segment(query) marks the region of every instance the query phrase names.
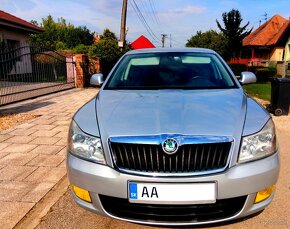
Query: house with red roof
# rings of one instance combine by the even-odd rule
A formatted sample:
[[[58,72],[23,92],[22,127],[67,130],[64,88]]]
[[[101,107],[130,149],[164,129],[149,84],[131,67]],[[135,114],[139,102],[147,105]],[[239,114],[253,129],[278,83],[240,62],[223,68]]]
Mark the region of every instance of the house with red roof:
[[[148,39],[143,35],[140,36],[140,37],[135,40],[135,41],[130,44],[132,45],[130,45],[132,49],[136,49],[151,48],[156,48],[150,40]]]
[[[0,45],[3,41],[6,47],[10,50],[3,53],[0,52],[2,63],[7,69],[7,65],[12,66],[12,67],[7,74],[10,76],[20,74],[28,74],[32,73],[32,67],[31,58],[26,58],[30,56],[29,39],[29,34],[38,34],[44,31],[44,29],[22,19],[1,10],[0,11]],[[12,56],[16,55],[17,53],[18,58],[11,59],[11,55]],[[0,78],[2,77],[0,74]]]
[[[0,42],[3,41],[13,45],[20,43],[26,43],[29,39],[29,35],[32,34],[36,34],[40,33],[44,31],[43,28],[41,28],[33,24],[15,16],[1,10],[0,11]]]
[[[269,62],[275,63],[283,61],[290,61],[290,19],[286,19],[280,15],[276,14],[269,20],[263,24],[250,34],[243,39],[243,57],[249,60],[249,64],[256,65],[269,66]]]

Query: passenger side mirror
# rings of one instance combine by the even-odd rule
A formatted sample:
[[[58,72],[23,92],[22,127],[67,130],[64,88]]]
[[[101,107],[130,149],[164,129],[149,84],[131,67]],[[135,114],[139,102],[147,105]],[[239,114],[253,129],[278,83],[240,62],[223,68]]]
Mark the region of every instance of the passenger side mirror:
[[[242,72],[240,77],[239,82],[243,85],[247,84],[256,83],[257,81],[256,75],[254,73],[250,72]]]
[[[90,85],[99,86],[101,86],[103,83],[104,82],[103,75],[102,73],[95,73],[97,74],[93,74],[90,79]]]

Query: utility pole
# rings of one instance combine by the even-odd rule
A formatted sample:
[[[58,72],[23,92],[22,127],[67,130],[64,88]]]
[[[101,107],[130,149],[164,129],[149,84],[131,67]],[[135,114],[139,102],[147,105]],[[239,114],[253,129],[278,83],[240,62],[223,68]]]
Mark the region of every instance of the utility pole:
[[[165,39],[167,36],[167,34],[161,34],[162,38],[162,48],[164,48],[165,44]]]
[[[170,48],[172,48],[172,35],[170,33]]]
[[[128,0],[123,0],[122,10],[121,21],[120,39],[119,43],[119,47],[122,48],[125,46],[126,38],[126,22],[127,10],[127,6]]]

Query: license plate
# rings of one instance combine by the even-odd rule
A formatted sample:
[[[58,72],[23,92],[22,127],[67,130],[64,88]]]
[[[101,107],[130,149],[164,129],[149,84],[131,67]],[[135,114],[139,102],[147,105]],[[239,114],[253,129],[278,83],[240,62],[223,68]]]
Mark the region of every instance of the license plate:
[[[216,203],[216,183],[187,183],[189,184],[181,183],[176,183],[172,184],[168,183],[149,183],[129,182],[128,188],[129,202],[136,203],[164,204],[193,204]]]

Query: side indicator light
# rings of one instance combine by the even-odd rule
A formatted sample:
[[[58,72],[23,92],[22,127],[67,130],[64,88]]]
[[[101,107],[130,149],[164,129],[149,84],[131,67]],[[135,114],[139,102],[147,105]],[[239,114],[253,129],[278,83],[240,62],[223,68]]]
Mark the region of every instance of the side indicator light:
[[[90,203],[92,202],[91,199],[89,192],[86,190],[81,188],[74,185],[72,185],[72,189],[76,196],[81,199],[85,201]]]
[[[270,197],[273,192],[275,188],[275,185],[273,185],[265,189],[258,192],[257,192],[256,196],[255,201],[254,203],[258,203],[263,201]]]

